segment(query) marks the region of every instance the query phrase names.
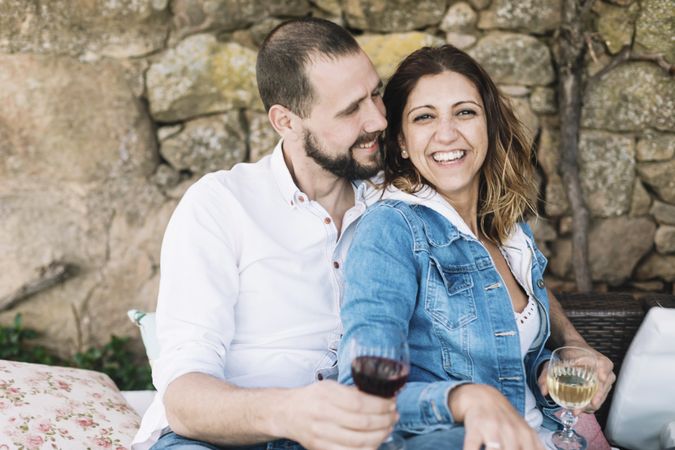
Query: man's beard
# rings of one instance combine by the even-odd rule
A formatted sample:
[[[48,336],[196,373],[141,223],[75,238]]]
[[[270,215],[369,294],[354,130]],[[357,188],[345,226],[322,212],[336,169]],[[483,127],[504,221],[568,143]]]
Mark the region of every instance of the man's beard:
[[[380,133],[370,133],[359,137],[347,154],[334,157],[329,156],[320,146],[310,131],[305,131],[304,141],[306,154],[314,160],[322,168],[337,176],[351,181],[355,180],[368,179],[376,175],[381,170],[381,165],[380,152],[375,153],[371,164],[365,165],[360,163],[354,159],[352,148],[357,145],[377,139],[380,146],[382,142]]]

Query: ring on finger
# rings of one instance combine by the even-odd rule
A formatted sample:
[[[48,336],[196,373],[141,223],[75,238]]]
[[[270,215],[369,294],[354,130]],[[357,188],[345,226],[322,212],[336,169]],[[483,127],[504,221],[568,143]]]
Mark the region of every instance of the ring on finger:
[[[501,449],[501,444],[497,442],[493,441],[486,441],[484,445],[485,449]]]

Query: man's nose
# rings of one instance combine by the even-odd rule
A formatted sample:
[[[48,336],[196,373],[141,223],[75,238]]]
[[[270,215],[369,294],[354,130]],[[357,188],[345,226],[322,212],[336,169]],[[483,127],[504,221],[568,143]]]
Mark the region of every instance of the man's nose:
[[[380,97],[376,97],[369,102],[368,113],[364,127],[364,131],[371,133],[385,130],[387,126],[387,121],[385,115],[384,105]]]

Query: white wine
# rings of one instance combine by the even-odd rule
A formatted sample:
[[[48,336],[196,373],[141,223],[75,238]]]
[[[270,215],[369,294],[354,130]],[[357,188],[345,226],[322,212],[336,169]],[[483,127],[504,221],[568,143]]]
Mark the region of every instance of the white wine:
[[[549,393],[556,403],[568,409],[576,409],[583,408],[589,404],[598,387],[597,381],[593,371],[581,366],[558,366],[548,372],[547,379],[547,385]]]
[[[590,402],[598,389],[597,370],[597,360],[595,354],[588,349],[570,346],[565,346],[556,349],[552,352],[547,371],[547,385],[549,393],[555,402],[564,408],[561,417],[563,429],[553,433],[551,439],[556,449],[587,449],[587,440],[576,433],[572,429],[577,420],[572,411],[586,407]]]

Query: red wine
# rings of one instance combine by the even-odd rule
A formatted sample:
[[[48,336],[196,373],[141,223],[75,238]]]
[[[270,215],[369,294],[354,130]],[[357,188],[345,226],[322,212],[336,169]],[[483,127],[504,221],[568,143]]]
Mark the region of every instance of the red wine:
[[[409,369],[407,365],[399,361],[381,357],[371,356],[359,356],[353,360],[351,369],[353,378],[355,383],[361,391],[381,397],[388,398],[393,397],[396,393],[405,383],[408,377]]]

